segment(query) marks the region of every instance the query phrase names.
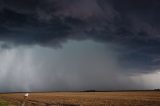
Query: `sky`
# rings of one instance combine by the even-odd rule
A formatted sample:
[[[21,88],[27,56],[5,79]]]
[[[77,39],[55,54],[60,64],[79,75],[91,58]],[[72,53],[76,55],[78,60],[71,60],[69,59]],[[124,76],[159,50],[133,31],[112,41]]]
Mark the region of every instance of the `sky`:
[[[160,88],[160,30],[159,32],[160,24],[160,17],[159,13],[160,7],[160,0],[0,0],[0,92],[42,91],[77,91],[93,89],[98,90],[128,90],[151,89]]]

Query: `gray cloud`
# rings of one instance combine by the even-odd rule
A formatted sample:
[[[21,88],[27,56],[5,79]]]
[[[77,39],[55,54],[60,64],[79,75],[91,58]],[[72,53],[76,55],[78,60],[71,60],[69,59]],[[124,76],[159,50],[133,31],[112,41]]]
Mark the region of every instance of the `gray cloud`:
[[[11,49],[19,47],[31,47],[36,45],[38,46],[56,48],[63,47],[62,45],[71,40],[81,41],[84,40],[90,40],[106,44],[111,43],[112,45],[116,45],[115,49],[117,49],[112,53],[117,53],[116,60],[119,66],[121,66],[124,73],[151,73],[155,70],[159,69],[159,57],[160,53],[159,44],[160,46],[159,29],[160,26],[159,21],[160,17],[159,13],[160,7],[159,9],[160,2],[157,0],[122,0],[124,1],[118,0],[64,0],[11,0],[13,1],[5,0],[0,0],[0,39],[2,51],[6,49]]]
[[[58,50],[36,46],[31,48],[25,47],[27,48],[18,47],[20,48],[7,49],[0,53],[0,58],[4,60],[0,65],[0,87],[1,85],[0,92],[15,91],[57,91],[83,90],[93,89],[100,90],[107,90],[130,89],[144,89],[146,85],[138,84],[133,81],[127,72],[123,71],[123,68],[119,64],[118,59],[117,61],[118,54],[115,53],[114,46],[111,44],[107,44],[96,43],[92,41],[87,41],[79,42],[71,41],[64,45],[63,44],[63,48]]]

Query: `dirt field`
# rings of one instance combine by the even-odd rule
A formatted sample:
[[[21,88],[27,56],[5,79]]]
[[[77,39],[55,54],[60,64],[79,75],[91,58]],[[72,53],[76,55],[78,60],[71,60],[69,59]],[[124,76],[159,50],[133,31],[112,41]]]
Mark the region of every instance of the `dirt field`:
[[[46,93],[30,93],[28,100],[26,100],[26,105],[24,106],[160,106],[160,92],[150,91],[145,91],[143,92],[64,92]],[[13,106],[22,106],[23,98],[24,93],[17,93],[15,94],[0,94],[0,99],[3,100],[7,101],[13,104],[15,105]]]

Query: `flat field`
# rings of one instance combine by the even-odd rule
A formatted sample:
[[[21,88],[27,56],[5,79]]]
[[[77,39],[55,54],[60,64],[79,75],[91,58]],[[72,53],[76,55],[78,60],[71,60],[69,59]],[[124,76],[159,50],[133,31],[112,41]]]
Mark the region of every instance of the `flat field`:
[[[4,94],[0,94],[0,100],[2,100],[6,101],[11,104],[14,104],[11,106],[22,106],[22,103],[25,102],[25,106],[160,106],[160,92],[156,91],[137,91],[133,92],[134,91],[130,92],[62,92],[44,93],[30,93],[30,94],[27,100],[24,101],[24,93],[14,93]]]

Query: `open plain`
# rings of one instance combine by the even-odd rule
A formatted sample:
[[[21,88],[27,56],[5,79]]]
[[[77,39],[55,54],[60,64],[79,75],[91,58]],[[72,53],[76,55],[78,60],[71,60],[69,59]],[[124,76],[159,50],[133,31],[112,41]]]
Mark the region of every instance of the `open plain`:
[[[133,91],[131,92],[62,92],[44,93],[30,93],[29,98],[28,96],[27,100],[24,100],[24,93],[14,93],[4,94],[0,94],[0,100],[7,101],[9,106],[12,104],[12,106],[22,106],[22,103],[25,102],[25,106],[160,106],[160,92],[156,91]]]

